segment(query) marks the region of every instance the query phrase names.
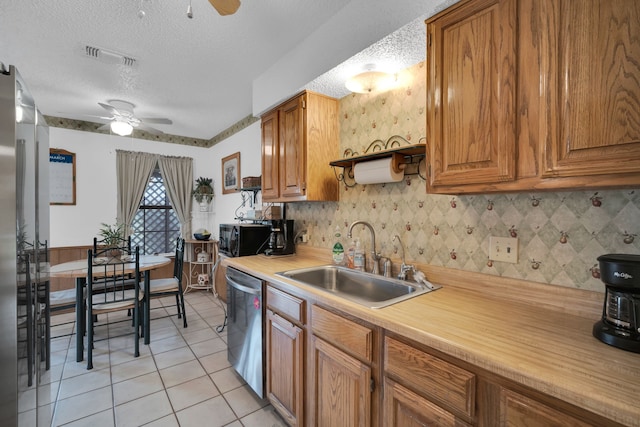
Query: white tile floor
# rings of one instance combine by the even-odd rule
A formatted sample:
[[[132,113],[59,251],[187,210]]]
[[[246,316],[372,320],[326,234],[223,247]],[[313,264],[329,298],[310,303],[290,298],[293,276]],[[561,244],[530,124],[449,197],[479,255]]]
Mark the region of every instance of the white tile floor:
[[[188,324],[186,329],[182,327],[182,321],[173,316],[162,319],[167,313],[175,313],[175,298],[154,300],[151,327],[151,345],[141,345],[139,358],[133,356],[133,335],[117,337],[120,333],[131,331],[130,323],[126,322],[97,328],[97,337],[104,340],[95,343],[93,370],[86,370],[86,362],[75,363],[75,335],[52,339],[52,358],[51,369],[43,375],[36,395],[35,389],[23,393],[19,399],[20,426],[34,426],[37,409],[39,426],[88,426],[92,427],[113,426],[183,426],[279,427],[286,426],[266,400],[259,399],[229,365],[226,355],[226,330],[217,333],[216,328],[224,322],[224,311],[212,294],[205,291],[192,291],[185,296]],[[54,336],[72,332],[74,324],[54,326],[51,331]],[[55,325],[73,319],[73,314],[53,316]],[[110,316],[125,318],[125,314],[118,313]]]

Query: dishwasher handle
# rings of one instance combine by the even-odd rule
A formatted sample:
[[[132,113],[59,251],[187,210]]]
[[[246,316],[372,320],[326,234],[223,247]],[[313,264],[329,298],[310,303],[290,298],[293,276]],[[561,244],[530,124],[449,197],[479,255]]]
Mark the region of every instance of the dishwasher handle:
[[[262,291],[261,289],[255,289],[241,284],[230,278],[229,275],[225,274],[225,277],[228,284],[232,287],[242,292],[253,295],[260,295]]]

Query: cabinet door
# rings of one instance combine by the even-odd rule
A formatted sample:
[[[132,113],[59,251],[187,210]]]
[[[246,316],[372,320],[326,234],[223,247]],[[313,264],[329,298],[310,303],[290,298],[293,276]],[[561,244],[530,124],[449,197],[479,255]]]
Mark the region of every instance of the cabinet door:
[[[305,192],[305,148],[304,115],[304,94],[284,104],[279,110],[279,128],[280,172],[279,177],[281,197],[290,197],[303,196]]]
[[[518,427],[522,426],[531,427],[587,427],[591,425],[581,421],[569,415],[549,407],[541,403],[509,390],[504,389],[501,391],[500,408],[500,414],[499,427]]]
[[[428,400],[395,382],[389,379],[385,379],[384,386],[384,426],[411,427],[462,427],[470,425],[463,421],[456,419],[455,415],[451,414]]]
[[[273,199],[279,198],[279,168],[278,131],[278,111],[275,110],[262,117],[261,128],[262,152],[262,196],[264,200]]]
[[[220,298],[222,300],[226,303],[227,301],[227,288],[225,275],[227,269],[226,265],[222,265],[222,260],[228,257],[225,255],[218,252],[217,256],[220,260],[214,274],[213,281],[214,279],[214,287]]]
[[[266,330],[267,354],[266,385],[268,399],[290,426],[300,426],[304,425],[303,412],[303,398],[304,394],[303,379],[303,351],[304,331],[268,309]]]
[[[515,0],[479,0],[467,3],[429,21],[427,27],[428,44],[427,95],[427,130],[429,150],[430,174],[427,186],[491,183],[514,180],[516,160],[516,35],[517,9]]]
[[[640,172],[640,3],[636,0],[559,0],[542,2],[546,8],[542,15],[546,20],[540,34],[550,36],[542,38],[541,50],[549,55],[542,58],[542,65],[548,65],[539,82],[548,84],[549,103],[543,125],[548,136],[544,156],[544,176],[580,176],[619,173]]]
[[[314,366],[314,392],[315,426],[324,426],[328,427],[343,426],[363,427],[371,425],[371,387],[370,382],[372,377],[370,367],[343,352],[322,340],[314,336],[312,342]]]

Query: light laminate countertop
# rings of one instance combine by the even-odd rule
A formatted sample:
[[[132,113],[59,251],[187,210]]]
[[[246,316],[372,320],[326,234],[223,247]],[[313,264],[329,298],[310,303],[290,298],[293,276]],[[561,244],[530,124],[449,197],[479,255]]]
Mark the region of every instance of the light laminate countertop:
[[[442,268],[424,268],[427,278],[444,288],[380,309],[371,309],[321,291],[275,275],[279,271],[328,264],[327,260],[304,254],[276,258],[263,255],[225,259],[224,263],[271,282],[277,283],[284,289],[303,291],[318,300],[393,332],[489,371],[625,425],[640,426],[640,355],[606,345],[593,337],[591,331],[594,323],[599,320],[602,294],[514,280]],[[514,294],[514,298],[499,297],[501,293]],[[575,293],[575,303],[583,307],[571,307]]]

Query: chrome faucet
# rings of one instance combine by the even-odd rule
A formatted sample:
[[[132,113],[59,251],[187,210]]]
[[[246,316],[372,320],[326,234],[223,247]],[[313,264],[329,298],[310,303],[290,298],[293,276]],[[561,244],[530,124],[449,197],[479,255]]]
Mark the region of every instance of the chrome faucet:
[[[415,267],[412,265],[407,265],[405,258],[405,249],[400,237],[396,234],[392,241],[397,240],[402,250],[402,262],[399,274],[397,279],[403,280],[407,280],[407,274],[410,272],[415,274]]]
[[[349,227],[347,234],[347,238],[352,238],[352,230],[355,225],[360,224],[364,225],[369,228],[370,232],[372,249],[371,247],[371,257],[373,262],[372,273],[375,274],[380,274],[379,267],[379,262],[381,258],[380,254],[376,250],[375,235],[375,231],[371,224],[365,221],[361,220],[357,220],[352,223]]]

